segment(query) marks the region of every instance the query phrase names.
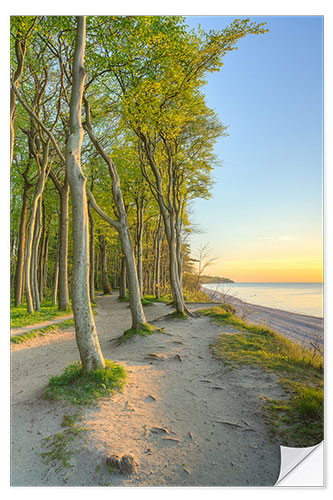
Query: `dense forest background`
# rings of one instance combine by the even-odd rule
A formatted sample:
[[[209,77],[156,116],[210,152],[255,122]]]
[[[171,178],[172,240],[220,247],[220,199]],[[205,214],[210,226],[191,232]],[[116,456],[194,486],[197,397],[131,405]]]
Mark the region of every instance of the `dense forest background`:
[[[44,303],[64,311],[73,307],[77,337],[93,339],[92,345],[83,347],[84,341],[78,342],[83,364],[98,343],[91,307],[97,292],[107,294],[118,288],[120,300],[129,300],[133,328],[148,327],[141,302],[152,298],[172,300],[178,315],[187,315],[185,300],[202,299],[199,278],[208,263],[192,257],[187,237],[192,232],[190,213],[191,200],[210,197],[213,180],[213,168],[219,163],[214,154],[214,144],[227,130],[207,103],[203,92],[206,74],[221,69],[225,54],[236,48],[237,41],[248,34],[260,34],[266,31],[263,25],[237,19],[222,31],[189,31],[183,18],[172,16],[78,16],[16,16],[11,18],[11,190],[10,271],[12,308],[25,307],[32,316]]]

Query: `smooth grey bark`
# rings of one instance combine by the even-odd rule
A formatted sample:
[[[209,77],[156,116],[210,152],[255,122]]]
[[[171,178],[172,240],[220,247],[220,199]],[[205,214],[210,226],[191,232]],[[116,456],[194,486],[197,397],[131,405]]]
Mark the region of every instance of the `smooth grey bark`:
[[[86,30],[86,21],[85,16],[77,16],[77,28],[72,73],[72,88],[70,104],[70,132],[67,143],[66,152],[66,171],[70,187],[72,203],[72,226],[73,248],[72,283],[72,302],[75,324],[76,340],[82,364],[82,369],[84,373],[104,367],[105,363],[100,346],[90,303],[88,278],[89,268],[89,253],[88,249],[89,241],[88,215],[86,193],[86,181],[81,166],[81,149],[83,137],[83,132],[81,115],[82,111],[82,98],[86,73],[84,66],[84,61]]]
[[[184,314],[186,310],[182,289],[179,279],[178,263],[176,245],[176,235],[175,212],[171,198],[172,186],[169,185],[167,196],[163,194],[162,178],[157,165],[156,165],[153,153],[147,137],[139,133],[139,136],[144,146],[145,153],[156,183],[152,183],[147,173],[144,161],[141,159],[141,170],[149,185],[151,192],[159,205],[164,224],[166,238],[168,243],[169,251],[169,269],[171,289],[176,310],[180,314]],[[169,181],[172,182],[172,168],[169,163]],[[141,150],[138,151],[142,154]]]
[[[125,210],[121,213],[120,218],[121,222],[112,219],[99,208],[91,192],[87,191],[91,205],[97,213],[113,227],[117,228],[122,246],[123,253],[125,257],[126,263],[128,286],[130,307],[132,319],[132,328],[136,329],[147,323],[141,301],[136,266],[133,249],[128,227],[126,211]],[[117,191],[117,187],[113,188]]]
[[[95,224],[90,205],[90,202],[88,202],[88,214],[90,226],[90,232],[89,255],[89,285],[90,301],[94,303],[95,302],[95,298],[94,294],[95,290],[94,282],[95,272]]]
[[[161,248],[162,228],[161,229],[160,219],[157,233],[156,244],[156,252],[155,273],[155,283],[154,290],[155,296],[158,300],[160,297],[160,290],[161,286],[160,279],[160,268]]]
[[[113,197],[118,213],[118,220],[114,220],[104,213],[97,204],[91,192],[87,192],[92,206],[99,215],[118,231],[123,251],[126,261],[129,296],[130,307],[132,319],[132,328],[136,329],[147,323],[141,301],[141,297],[138,283],[138,279],[136,266],[132,244],[129,231],[127,215],[120,185],[119,177],[116,168],[108,154],[106,153],[97,139],[94,135],[90,120],[90,112],[89,103],[85,99],[86,115],[86,129],[91,140],[96,149],[106,163],[108,167],[112,183],[112,191]]]
[[[40,311],[40,297],[39,293],[38,272],[38,252],[41,234],[42,222],[42,211],[41,198],[40,196],[37,210],[35,227],[33,239],[32,250],[32,256],[31,275],[30,273],[31,281],[31,287],[34,305],[34,309],[37,311]]]
[[[38,252],[38,270],[37,268],[38,274],[38,288],[39,292],[40,302],[43,302],[44,291],[43,287],[44,265],[44,257],[46,237],[46,214],[45,205],[43,201],[41,205],[42,207],[42,214],[41,218],[42,222],[41,227],[41,235],[39,247]]]
[[[126,284],[127,280],[126,277],[126,260],[124,256],[123,256],[121,260],[120,277],[119,296],[120,299],[125,299],[126,297]]]
[[[40,198],[44,189],[45,182],[46,176],[46,168],[48,161],[49,140],[48,142],[43,144],[43,148],[44,152],[43,157],[43,163],[41,167],[41,171],[36,185],[31,209],[29,230],[28,230],[26,250],[25,267],[25,289],[27,305],[27,309],[28,313],[32,313],[34,310],[31,285],[31,270],[33,243],[33,238],[35,227],[37,211]]]
[[[28,180],[26,175],[24,178],[24,185],[21,214],[19,232],[19,237],[17,255],[17,261],[15,273],[15,308],[22,304],[23,279],[24,262],[25,252],[26,234],[28,214],[28,204],[29,192],[31,185]]]
[[[140,200],[136,200],[137,212],[137,270],[140,294],[142,298],[143,292],[143,242],[144,220],[144,200],[142,197]]]
[[[48,262],[49,250],[50,232],[50,228],[48,228],[48,229],[45,242],[44,256],[43,258],[44,262],[43,273],[43,280],[42,285],[43,291],[44,291],[47,285],[48,269]]]
[[[58,289],[59,266],[59,249],[60,241],[58,236],[57,243],[56,257],[55,266],[54,276],[53,287],[52,300],[52,304],[54,307],[57,303]]]
[[[60,244],[59,247],[59,260],[58,305],[58,310],[64,311],[70,307],[69,301],[68,278],[68,235],[69,215],[68,211],[69,199],[69,186],[66,178],[65,182],[60,191],[60,208],[59,231]]]
[[[68,278],[68,236],[69,214],[69,186],[66,174],[63,184],[61,184],[54,172],[50,171],[50,176],[58,192],[60,200],[60,210],[58,234],[59,242],[59,260],[58,265],[59,265],[58,288],[58,309],[61,311],[67,310],[70,306],[69,301]]]
[[[102,278],[103,294],[110,294],[112,293],[112,289],[110,283],[108,275],[107,260],[107,249],[106,240],[104,235],[101,235],[100,238],[101,257],[102,271]]]

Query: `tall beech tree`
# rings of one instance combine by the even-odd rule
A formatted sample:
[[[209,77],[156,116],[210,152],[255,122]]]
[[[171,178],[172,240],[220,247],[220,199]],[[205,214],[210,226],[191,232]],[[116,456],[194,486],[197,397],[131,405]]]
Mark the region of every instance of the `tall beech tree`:
[[[70,133],[67,141],[66,154],[66,171],[70,187],[72,202],[73,263],[72,270],[72,302],[75,324],[76,339],[82,363],[83,373],[106,366],[100,347],[90,302],[88,272],[89,274],[89,228],[86,191],[86,179],[83,173],[80,160],[83,131],[81,115],[82,111],[82,101],[86,72],[84,66],[84,61],[86,34],[86,16],[77,16],[77,30],[72,70],[72,87],[70,103]]]

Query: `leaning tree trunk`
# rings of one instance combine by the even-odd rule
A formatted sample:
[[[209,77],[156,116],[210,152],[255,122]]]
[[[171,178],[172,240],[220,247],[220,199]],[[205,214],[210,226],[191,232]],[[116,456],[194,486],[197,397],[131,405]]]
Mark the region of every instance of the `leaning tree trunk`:
[[[30,185],[25,179],[24,187],[22,205],[21,217],[19,231],[19,238],[17,258],[17,262],[15,276],[15,307],[18,307],[22,302],[23,278],[25,248],[26,238],[27,219],[28,213],[28,196]]]
[[[89,235],[86,190],[86,181],[81,168],[81,148],[83,137],[83,133],[81,117],[82,107],[82,98],[86,73],[84,66],[85,38],[86,24],[85,16],[77,16],[77,28],[73,67],[73,80],[70,104],[70,134],[68,138],[66,150],[66,169],[70,187],[72,202],[72,226],[73,248],[72,283],[72,301],[75,324],[76,339],[84,373],[106,366],[101,350],[89,298],[88,272],[89,266],[89,254],[88,249]]]

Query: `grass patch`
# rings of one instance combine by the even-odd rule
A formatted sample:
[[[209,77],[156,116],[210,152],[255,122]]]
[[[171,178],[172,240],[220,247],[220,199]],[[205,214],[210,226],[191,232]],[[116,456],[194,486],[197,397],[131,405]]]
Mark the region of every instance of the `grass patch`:
[[[82,417],[77,413],[73,415],[65,415],[61,425],[63,429],[61,432],[47,437],[42,440],[42,447],[47,450],[43,452],[42,451],[41,456],[45,464],[60,463],[60,468],[68,468],[73,467],[71,463],[71,459],[74,453],[80,451],[80,448],[76,448],[80,442],[80,447],[85,446],[86,442],[86,435],[88,431],[87,427],[79,426],[77,422]]]
[[[142,325],[138,328],[131,328],[125,331],[123,335],[120,337],[119,341],[122,342],[127,340],[137,335],[146,336],[151,335],[157,333],[163,332],[163,330],[157,327],[152,326],[148,323],[144,324],[146,325]]]
[[[35,329],[21,335],[16,335],[11,337],[10,341],[11,343],[20,344],[24,343],[34,338],[38,337],[42,337],[50,333],[56,333],[60,330],[63,330],[74,327],[74,318],[66,320],[62,322],[57,324],[47,326],[43,328],[39,329]]]
[[[55,376],[51,378],[47,387],[44,392],[44,396],[48,399],[53,400],[59,400],[66,401],[74,405],[91,405],[95,403],[97,399],[105,397],[115,391],[123,388],[126,380],[126,373],[123,367],[109,360],[105,360],[106,368],[92,371],[85,374],[82,373],[82,364],[77,362],[68,366],[60,376]]]
[[[184,312],[179,312],[175,311],[165,316],[168,318],[179,319],[186,320],[188,319],[188,315]]]
[[[36,311],[33,313],[28,314],[25,304],[18,307],[14,307],[12,303],[11,308],[11,328],[14,328],[26,326],[40,322],[54,319],[71,313],[72,309],[70,308],[65,311],[59,311],[57,306],[53,306],[51,301],[46,301],[41,304],[40,311]]]
[[[239,367],[243,365],[256,365],[267,371],[278,375],[280,383],[288,395],[287,399],[281,401],[266,399],[264,403],[265,415],[272,428],[283,440],[282,444],[288,446],[311,446],[323,440],[323,357],[319,353],[299,344],[294,343],[266,326],[255,325],[247,323],[236,316],[232,306],[226,304],[200,311],[200,314],[210,316],[218,325],[228,325],[238,328],[238,332],[231,334],[222,334],[215,344],[211,346],[213,352],[225,362],[234,367]]]
[[[166,303],[170,300],[170,296],[163,296],[159,298],[157,298],[153,295],[144,295],[146,296],[142,297],[141,302],[143,306],[148,306],[153,304],[154,303]],[[118,297],[118,301],[121,302],[129,302],[129,296],[127,295],[125,296],[127,297],[123,298]]]

